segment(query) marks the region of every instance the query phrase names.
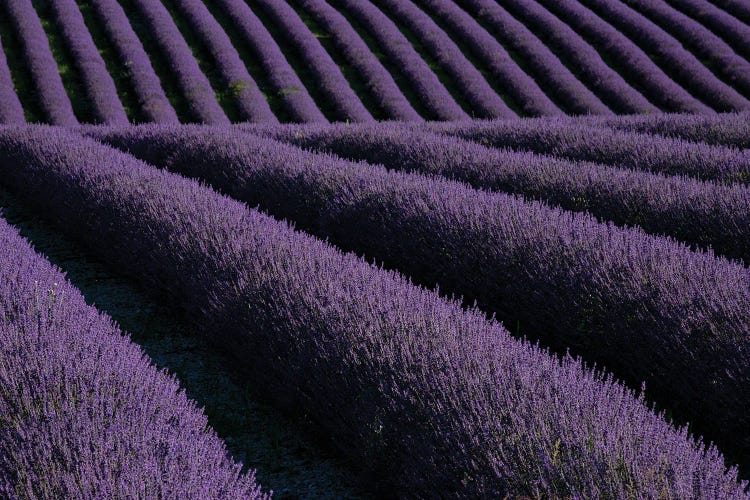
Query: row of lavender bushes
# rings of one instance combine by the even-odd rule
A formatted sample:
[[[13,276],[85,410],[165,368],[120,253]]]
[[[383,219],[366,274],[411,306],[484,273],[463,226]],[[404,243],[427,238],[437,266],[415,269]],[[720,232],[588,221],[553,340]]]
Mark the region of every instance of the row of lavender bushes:
[[[124,336],[111,319],[85,303],[84,297],[58,270],[32,249],[13,227],[0,218],[0,374],[0,497],[14,498],[265,498],[251,473],[241,474],[241,466],[228,458],[225,445],[208,426],[206,416],[187,398],[175,379],[153,366],[141,349]]]
[[[280,405],[304,411],[343,453],[369,466],[375,482],[415,496],[460,495],[469,497],[536,496],[704,496],[733,499],[745,495],[733,469],[728,471],[716,449],[699,447],[683,430],[675,430],[628,391],[607,377],[597,376],[569,357],[558,359],[525,342],[512,339],[507,331],[481,314],[413,285],[398,275],[369,264],[189,180],[153,168],[115,150],[65,131],[34,127],[0,131],[2,181],[55,219],[63,230],[85,242],[103,258],[149,284],[166,290],[219,346],[224,346],[253,379]]]

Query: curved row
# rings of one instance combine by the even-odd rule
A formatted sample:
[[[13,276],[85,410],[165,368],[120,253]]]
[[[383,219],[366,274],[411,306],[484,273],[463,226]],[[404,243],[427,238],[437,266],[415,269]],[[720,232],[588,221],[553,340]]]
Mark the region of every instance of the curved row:
[[[0,104],[0,124],[20,124],[25,123],[25,117],[22,105],[15,91],[14,85],[5,54],[3,50],[2,42],[0,40]]]
[[[750,25],[750,6],[746,5],[743,0],[709,0],[713,3],[717,5],[735,17]]]
[[[54,137],[32,130],[16,141],[13,130],[0,135],[3,180],[47,208],[49,214],[106,258],[153,285],[171,290],[174,299],[220,344],[224,344],[277,403],[300,408],[326,432],[336,436],[336,444],[345,453],[367,465],[376,479],[418,495],[492,496],[546,494],[550,496],[624,495],[628,491],[651,497],[665,491],[675,496],[706,494],[720,498],[744,495],[733,469],[726,473],[722,457],[713,449],[704,450],[665,423],[620,386],[593,374],[569,358],[559,360],[526,343],[513,340],[503,328],[479,314],[410,284],[407,280],[335,249],[191,181],[152,168],[97,143],[61,133]],[[219,159],[228,150],[181,133],[190,128],[178,130],[178,142],[200,148],[211,165],[229,165]],[[441,195],[428,190],[429,205],[440,205]],[[378,186],[379,192],[400,191],[399,183]],[[225,134],[227,148],[243,144]],[[402,188],[430,187],[420,181]],[[240,169],[234,180],[243,182]],[[99,245],[104,237],[111,245]],[[360,168],[349,170],[356,177]]]
[[[0,263],[0,496],[8,498],[121,498],[152,497],[264,499],[252,474],[240,474],[241,466],[228,458],[225,445],[208,426],[205,415],[187,397],[174,378],[154,367],[141,349],[124,336],[111,319],[91,307],[60,271],[39,255],[4,220],[0,219],[0,248],[4,257]]]
[[[118,96],[115,84],[89,32],[75,0],[51,0],[50,5],[72,58],[80,73],[86,95],[92,104],[94,117],[98,122],[114,125],[121,125],[128,124],[128,119],[123,106]]]
[[[750,27],[728,13],[705,0],[667,0],[669,4],[678,9],[710,29],[717,35],[729,43],[736,52],[750,60]]]
[[[103,139],[152,163],[204,180],[252,206],[256,205],[338,245],[405,272],[420,283],[432,286],[438,282],[442,292],[462,295],[509,324],[520,325],[520,334],[564,352],[568,349],[604,366],[636,386],[645,381],[653,397],[681,419],[689,419],[697,428],[735,452],[745,452],[750,445],[745,408],[750,404],[750,337],[746,336],[750,323],[750,276],[745,268],[703,253],[694,253],[673,241],[598,223],[589,216],[565,212],[503,194],[477,191],[458,183],[343,161],[331,156],[317,155],[261,138],[242,137],[240,132],[147,129],[103,132]]]
[[[272,112],[266,100],[255,82],[248,72],[237,51],[224,31],[205,6],[202,0],[175,0],[176,5],[181,9],[190,25],[204,43],[214,60],[226,87],[224,90],[230,91],[239,111],[242,121],[278,123],[278,120]]]

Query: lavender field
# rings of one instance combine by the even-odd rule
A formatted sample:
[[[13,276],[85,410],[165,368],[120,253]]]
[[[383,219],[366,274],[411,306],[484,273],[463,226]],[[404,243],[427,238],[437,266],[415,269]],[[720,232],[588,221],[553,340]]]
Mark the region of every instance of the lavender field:
[[[740,0],[0,0],[0,498],[87,499],[116,498],[430,498],[750,499],[750,5]]]

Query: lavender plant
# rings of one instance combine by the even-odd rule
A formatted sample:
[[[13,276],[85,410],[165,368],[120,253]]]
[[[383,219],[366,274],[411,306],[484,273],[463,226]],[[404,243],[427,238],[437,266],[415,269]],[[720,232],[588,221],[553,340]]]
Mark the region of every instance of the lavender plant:
[[[25,123],[24,111],[15,90],[7,60],[1,42],[0,43],[0,124],[20,124]]]

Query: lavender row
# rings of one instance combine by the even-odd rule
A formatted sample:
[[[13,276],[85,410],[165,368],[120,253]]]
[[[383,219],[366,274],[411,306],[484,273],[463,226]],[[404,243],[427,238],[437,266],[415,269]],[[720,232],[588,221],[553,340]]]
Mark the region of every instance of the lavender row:
[[[79,123],[73,112],[71,101],[66,93],[54,58],[50,49],[46,34],[39,18],[30,0],[9,0],[4,3],[4,8],[22,45],[22,58],[28,65],[35,88],[37,98],[39,105],[49,122],[56,125],[75,126]]]
[[[207,78],[201,71],[195,58],[168,11],[159,0],[133,0],[148,26],[167,62],[169,72],[174,75],[181,90],[187,102],[193,119],[210,124],[229,124],[229,121],[217,100],[214,92]]]
[[[525,115],[538,116],[558,116],[564,114],[539,87],[536,82],[521,69],[494,37],[478,24],[476,20],[459,7],[451,0],[418,0],[424,10],[442,21],[454,32],[456,37],[463,39],[467,46],[487,67],[491,75],[502,85],[504,90]],[[608,109],[594,98],[598,105],[591,109],[587,109],[587,113],[606,114],[610,113]]]
[[[609,108],[570,71],[544,43],[531,31],[493,0],[464,0],[461,4],[477,19],[488,25],[491,33],[501,42],[522,57],[532,72],[532,75],[547,94],[553,96],[562,103],[564,108],[574,114],[611,114]],[[642,105],[638,106],[637,102],[620,110],[627,112],[645,111],[654,108],[641,96]],[[616,102],[621,101],[634,91],[625,85],[618,89]],[[601,77],[602,85],[607,86],[607,78]],[[608,70],[611,74],[616,75],[614,71]]]
[[[268,103],[248,71],[231,41],[217,21],[213,17],[201,0],[176,0],[176,4],[182,11],[191,27],[204,43],[212,57],[228,91],[231,91],[233,98],[232,102],[237,106],[240,118],[244,121],[278,123],[277,119],[271,110]]]
[[[108,38],[114,46],[122,65],[126,67],[140,106],[140,111],[147,120],[153,122],[175,124],[179,122],[177,115],[165,94],[161,84],[141,43],[131,26],[126,14],[116,0],[96,0],[91,3]]]
[[[715,4],[736,18],[748,25],[750,25],[750,6],[746,5],[743,0],[711,0],[711,3]]]
[[[648,497],[665,491],[678,497],[706,494],[720,498],[744,495],[733,469],[726,473],[721,456],[713,449],[705,450],[654,414],[610,378],[597,377],[566,356],[562,361],[527,343],[513,340],[500,325],[410,283],[402,277],[335,249],[191,181],[149,167],[96,143],[59,133],[54,136],[33,130],[0,134],[3,179],[47,209],[48,213],[102,254],[153,285],[167,288],[209,335],[235,355],[246,370],[279,404],[303,410],[324,431],[336,436],[336,444],[389,487],[402,489],[415,496],[590,496],[597,493],[617,497],[631,490]],[[208,145],[212,165],[227,165],[219,159],[225,150]],[[199,137],[179,134],[178,140],[189,139],[191,150],[200,145]],[[444,193],[428,191],[431,205],[440,204]],[[234,137],[226,136],[226,148],[239,144]],[[399,190],[399,183],[380,187]],[[111,245],[99,245],[104,237]]]
[[[750,109],[750,102],[731,87],[721,81],[694,56],[689,52],[675,39],[642,15],[623,4],[606,0],[580,0],[583,4],[599,14],[603,19],[630,38],[653,57],[658,58],[660,65],[673,76],[676,82],[718,111],[734,111]]]
[[[265,72],[270,84],[285,105],[285,110],[294,122],[328,122],[324,116],[310,96],[307,90],[285,58],[279,47],[263,24],[253,12],[244,0],[216,0],[217,4],[223,9],[242,36],[242,41],[248,45],[256,55]]]
[[[257,0],[259,7],[267,13],[289,39],[301,56],[305,63],[307,68],[314,77],[316,85],[320,87],[336,111],[336,120],[341,121],[347,121],[362,122],[373,121],[372,117],[351,87],[339,68],[291,6],[285,2],[276,0]]]
[[[299,0],[300,6],[320,24],[332,36],[337,48],[346,59],[348,63],[363,76],[371,93],[380,109],[384,110],[390,119],[405,121],[422,121],[421,117],[414,109],[398,87],[392,77],[348,22],[342,15],[323,0]]]
[[[625,4],[649,18],[666,32],[692,51],[698,58],[727,83],[746,97],[750,95],[750,63],[735,53],[733,49],[718,36],[699,23],[660,0],[625,0]]]
[[[122,498],[151,497],[212,498],[264,498],[251,473],[240,474],[241,466],[229,460],[224,444],[208,426],[205,415],[185,395],[174,378],[155,368],[141,350],[121,333],[112,320],[85,303],[84,296],[65,279],[65,275],[39,255],[4,220],[0,219],[0,247],[4,256],[0,264],[0,436],[0,496],[7,498]]]
[[[658,66],[632,41],[576,0],[535,0],[568,25],[572,30],[589,40],[596,49],[614,65],[618,67],[618,72],[626,76],[626,80],[652,102],[666,111],[701,113],[712,113],[713,109],[702,103],[674,81]],[[510,0],[501,0],[502,4],[511,11],[514,2]],[[567,49],[567,54],[572,54],[573,47]]]
[[[727,183],[750,183],[750,152],[727,147],[698,144],[683,140],[589,126],[569,119],[548,120],[536,119],[532,120],[513,120],[479,121],[465,124],[459,123],[432,123],[425,125],[425,129],[474,141],[493,147],[550,155],[574,161],[587,161],[636,170],[673,175],[679,175]]]
[[[687,178],[672,177],[587,163],[569,162],[535,154],[503,151],[462,140],[389,124],[360,127],[287,127],[249,128],[251,132],[285,141],[306,149],[330,153],[349,159],[381,164],[390,169],[436,175],[465,182],[476,188],[515,193],[530,199],[538,199],[568,210],[589,212],[598,218],[622,225],[639,226],[649,233],[667,235],[703,248],[710,247],[717,253],[750,263],[750,188],[739,185],[726,186],[702,182]]]
[[[735,452],[745,452],[750,446],[745,409],[750,402],[750,361],[748,357],[750,318],[750,276],[745,268],[703,253],[695,253],[671,240],[648,236],[638,231],[601,224],[589,216],[562,211],[504,194],[484,192],[447,180],[397,172],[307,152],[266,139],[240,136],[241,131],[211,130],[169,130],[150,128],[99,133],[100,137],[156,165],[200,179],[238,199],[293,221],[296,226],[405,273],[426,286],[439,283],[441,292],[461,295],[519,329],[520,333],[564,353],[568,349],[606,367],[636,386],[645,381],[652,396],[681,419],[688,419],[703,432]]]
[[[469,118],[410,43],[393,22],[368,0],[331,0],[332,4],[355,19],[358,24],[362,25],[377,42],[380,50],[398,66],[403,75],[411,84],[416,95],[431,114],[428,118],[443,120],[463,120]]]
[[[0,124],[20,124],[25,123],[24,111],[15,90],[10,71],[1,41],[0,42]]]
[[[696,20],[702,25],[708,28],[724,40],[739,54],[750,60],[750,27],[708,1],[702,0],[669,0],[669,4]]]
[[[50,5],[54,14],[55,20],[61,31],[65,43],[80,74],[87,98],[92,107],[94,120],[98,122],[114,125],[123,125],[128,124],[128,119],[123,106],[119,98],[115,84],[90,34],[75,0],[51,0]]]
[[[421,10],[410,0],[376,0],[376,4],[393,19],[397,19],[419,39],[431,56],[437,60],[443,70],[449,74],[457,88],[471,107],[472,116],[488,118],[509,117],[516,117],[516,115],[492,88],[477,69],[466,58],[461,51],[446,33],[425,13]]]

